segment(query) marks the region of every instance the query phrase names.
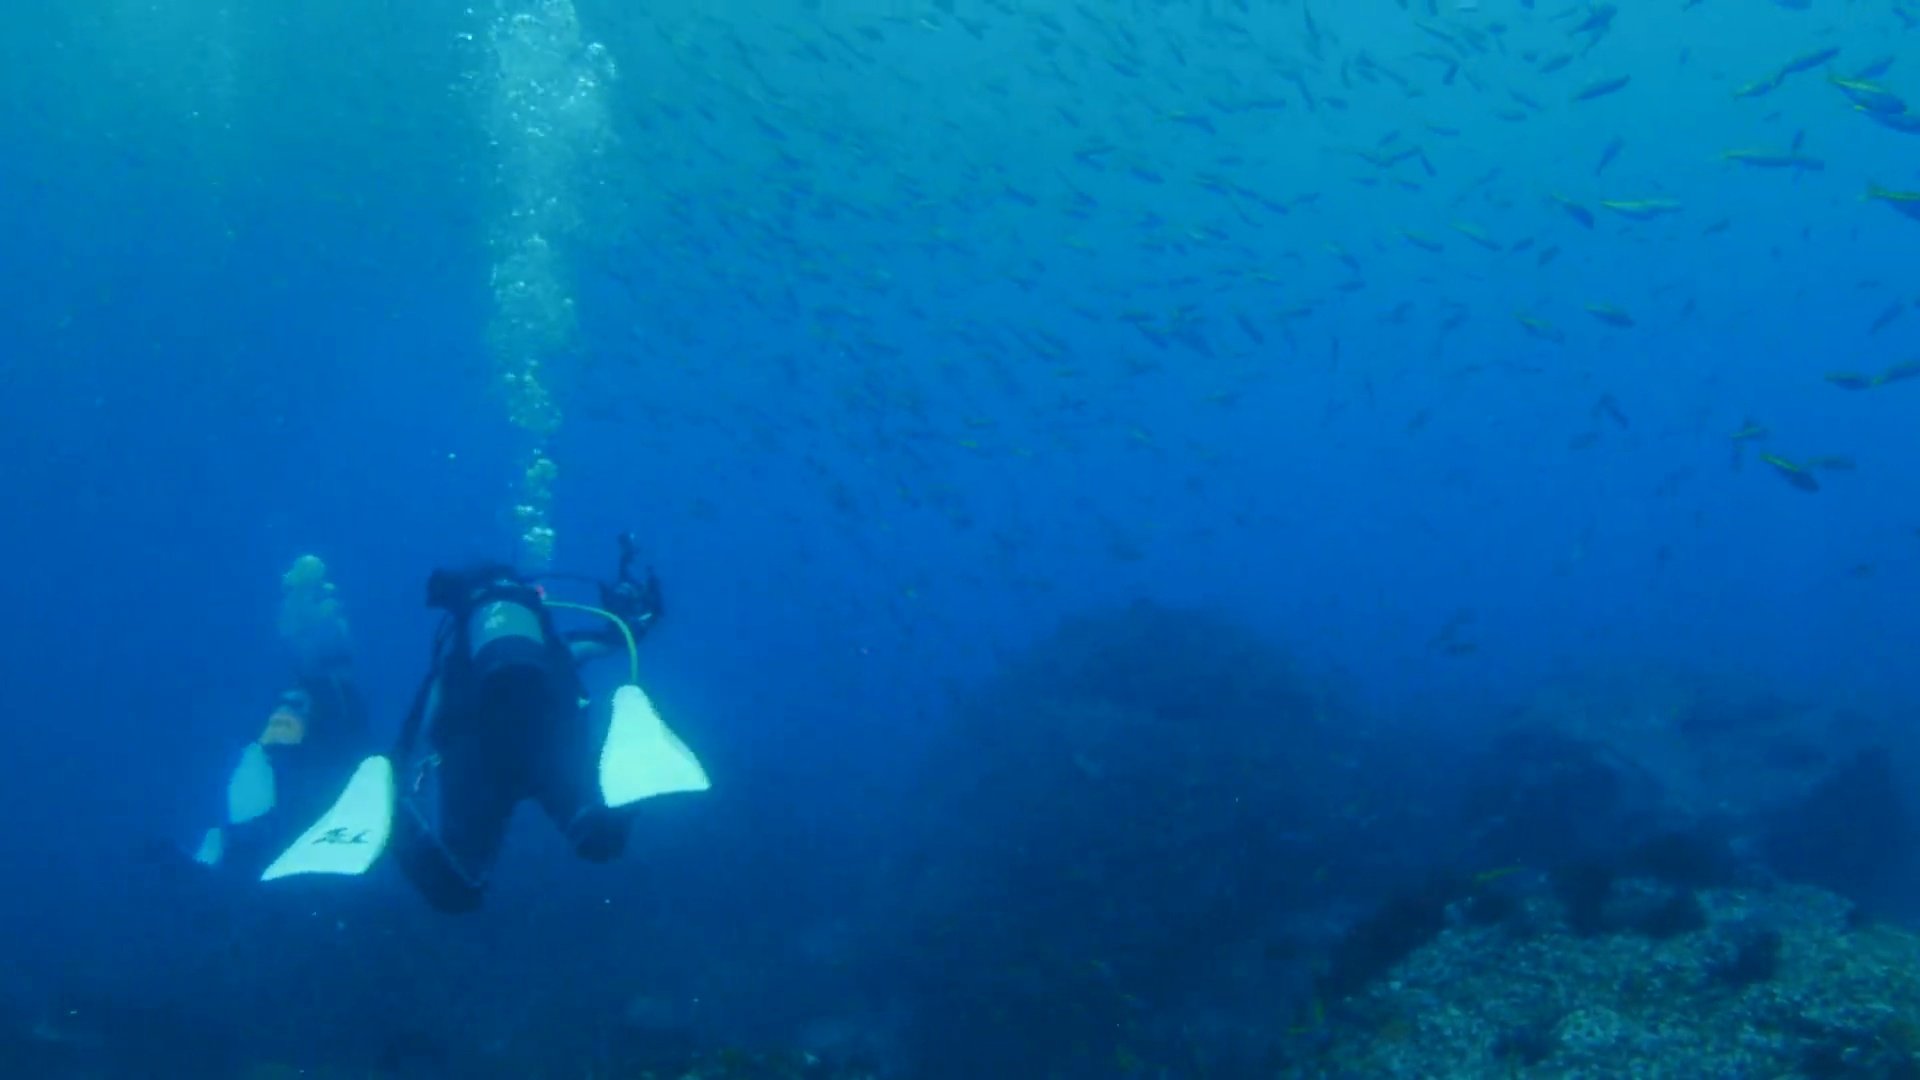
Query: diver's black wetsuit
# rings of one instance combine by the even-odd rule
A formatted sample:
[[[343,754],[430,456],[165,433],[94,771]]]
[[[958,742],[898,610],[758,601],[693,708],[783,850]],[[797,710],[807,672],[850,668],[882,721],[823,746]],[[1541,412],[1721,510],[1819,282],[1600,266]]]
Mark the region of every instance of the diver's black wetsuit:
[[[374,749],[366,700],[345,669],[300,678],[297,688],[308,697],[310,718],[298,744],[264,746],[275,771],[279,810],[297,822],[308,822],[324,812],[346,778],[365,755]]]
[[[487,566],[459,572],[437,571],[429,585],[429,602],[450,615],[435,646],[433,669],[411,711],[395,757],[397,801],[392,844],[403,871],[433,906],[446,912],[477,909],[514,809],[523,798],[537,802],[583,858],[600,862],[615,858],[624,846],[631,816],[606,807],[598,782],[598,754],[608,723],[604,710],[590,710],[578,669],[581,660],[604,651],[602,634],[565,636],[556,631],[542,591],[504,566]],[[644,587],[623,598],[603,588],[603,602],[638,638],[659,612],[657,583],[650,576]]]

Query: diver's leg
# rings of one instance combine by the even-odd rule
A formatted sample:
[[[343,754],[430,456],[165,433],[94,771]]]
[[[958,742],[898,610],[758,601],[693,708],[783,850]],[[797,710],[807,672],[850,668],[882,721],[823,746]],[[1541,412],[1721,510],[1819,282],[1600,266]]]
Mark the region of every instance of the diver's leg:
[[[503,756],[484,731],[469,723],[461,730],[426,738],[415,760],[408,761],[397,781],[400,793],[394,840],[399,861],[407,876],[435,909],[452,912],[472,911],[480,906],[488,875],[500,849],[516,798]]]
[[[548,725],[544,737],[534,741],[528,756],[533,792],[540,805],[581,857],[597,862],[611,861],[623,851],[632,815],[607,808],[601,794],[598,776],[599,751],[608,726],[603,711],[577,708]]]

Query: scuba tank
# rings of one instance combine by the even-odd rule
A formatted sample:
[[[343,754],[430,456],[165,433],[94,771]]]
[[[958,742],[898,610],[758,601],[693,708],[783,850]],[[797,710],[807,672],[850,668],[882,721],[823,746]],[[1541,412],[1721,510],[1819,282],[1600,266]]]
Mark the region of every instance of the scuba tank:
[[[440,709],[452,715],[522,715],[529,710],[574,710],[584,695],[568,645],[555,628],[541,590],[503,565],[490,565],[462,571],[437,570],[428,582],[428,604],[447,612],[449,620],[435,655]]]

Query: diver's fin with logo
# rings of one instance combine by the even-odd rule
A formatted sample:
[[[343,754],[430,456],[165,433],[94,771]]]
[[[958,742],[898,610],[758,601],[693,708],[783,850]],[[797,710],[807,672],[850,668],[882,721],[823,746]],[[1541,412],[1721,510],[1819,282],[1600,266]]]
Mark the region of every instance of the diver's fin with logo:
[[[613,694],[610,726],[601,750],[597,771],[601,794],[606,807],[616,808],[663,794],[707,791],[710,787],[709,777],[693,752],[668,728],[639,686],[627,683]]]
[[[392,830],[395,790],[393,766],[387,757],[377,756],[363,760],[332,807],[296,840],[260,875],[262,881],[303,874],[363,874],[384,851]]]
[[[276,788],[273,768],[265,750],[259,742],[249,742],[229,779],[227,791],[228,824],[239,825],[263,816],[274,808],[276,801]]]

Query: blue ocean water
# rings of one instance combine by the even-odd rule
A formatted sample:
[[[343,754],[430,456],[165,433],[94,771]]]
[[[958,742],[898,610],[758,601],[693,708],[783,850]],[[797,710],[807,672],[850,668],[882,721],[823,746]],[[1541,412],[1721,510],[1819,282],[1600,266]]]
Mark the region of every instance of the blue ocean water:
[[[1521,0],[629,4],[560,0],[302,5],[79,1],[18,11],[1,43],[0,444],[11,508],[0,531],[8,703],[0,1016],[49,1076],[136,1048],[181,1076],[267,1064],[425,1075],[610,1075],[628,1042],[845,1052],[887,1075],[984,1075],[1026,1060],[1034,1075],[1243,1075],[1171,1060],[1166,1032],[1066,1050],[953,1005],[965,961],[1043,981],[1046,929],[1074,922],[1023,891],[992,894],[1033,954],[996,955],[985,931],[944,953],[960,884],[1064,820],[1101,837],[1080,788],[1021,768],[1049,751],[1098,777],[1118,735],[980,736],[1024,701],[1107,694],[1036,671],[1131,673],[1193,743],[1296,762],[1236,783],[1281,788],[1349,770],[1387,790],[1301,801],[1272,833],[1329,836],[1364,816],[1427,821],[1458,802],[1439,758],[1469,757],[1517,714],[1677,725],[1728,700],[1777,702],[1822,763],[1888,746],[1905,783],[1920,568],[1920,259],[1920,8],[1911,1],[1585,3]],[[604,576],[628,529],[664,582],[668,614],[642,647],[643,683],[709,765],[714,792],[646,809],[630,853],[611,868],[577,863],[525,814],[482,915],[435,917],[392,875],[267,890],[196,878],[178,854],[218,812],[226,773],[288,676],[275,621],[282,572],[302,553],[324,557],[351,621],[356,665],[383,733],[393,731],[430,657],[429,571],[488,558]],[[1271,876],[1234,878],[1234,904],[1328,926],[1254,998],[1290,1017],[1341,925],[1460,846],[1438,824],[1320,900],[1301,886],[1345,871],[1224,846],[1217,865],[1275,861]],[[1142,852],[1103,896],[1172,896],[1201,875]],[[1121,977],[1139,1008],[1182,1017],[1200,992],[1147,964]],[[1216,658],[1267,648],[1298,693],[1222,689],[1249,670]],[[1741,788],[1734,757],[1704,755],[1689,795]],[[1028,775],[990,828],[965,796]],[[1293,731],[1279,703],[1356,735],[1353,745]],[[1120,932],[1073,954],[1124,969]],[[1905,894],[1881,884],[1858,897],[1897,918]],[[1035,1007],[997,981],[976,995]],[[968,1065],[969,1029],[998,1048]]]

